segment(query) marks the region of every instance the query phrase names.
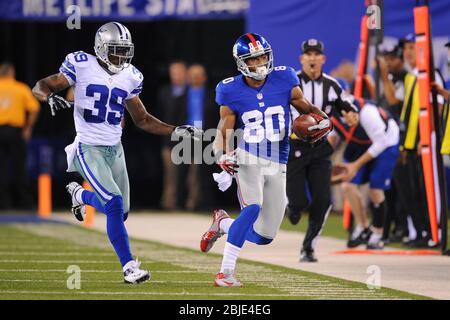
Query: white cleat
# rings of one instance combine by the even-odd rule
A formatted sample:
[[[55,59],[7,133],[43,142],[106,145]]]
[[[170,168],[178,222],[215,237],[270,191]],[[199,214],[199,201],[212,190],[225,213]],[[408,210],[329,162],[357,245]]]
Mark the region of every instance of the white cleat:
[[[243,286],[241,282],[234,277],[234,271],[232,270],[224,270],[224,272],[220,272],[216,275],[214,285],[216,287],[241,287]]]
[[[86,213],[86,209],[85,204],[81,203],[77,200],[76,195],[84,190],[81,185],[76,182],[70,182],[66,187],[66,191],[71,195],[72,199],[72,206],[71,210],[77,220],[82,221],[84,221],[84,218]]]
[[[139,269],[141,262],[140,262],[136,259],[137,260],[132,260],[127,263],[123,268],[124,272],[124,282],[130,284],[136,284],[147,281],[151,278],[151,274],[148,271]]]

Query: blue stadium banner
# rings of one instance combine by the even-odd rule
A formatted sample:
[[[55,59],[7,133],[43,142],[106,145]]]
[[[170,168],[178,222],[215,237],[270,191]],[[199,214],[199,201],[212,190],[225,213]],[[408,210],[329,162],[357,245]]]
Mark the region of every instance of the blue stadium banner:
[[[110,19],[122,21],[146,21],[166,19],[222,19],[239,18],[244,17],[249,5],[249,0],[13,0],[0,0],[0,20],[21,20],[62,21],[73,15],[79,15],[82,20],[101,20]]]

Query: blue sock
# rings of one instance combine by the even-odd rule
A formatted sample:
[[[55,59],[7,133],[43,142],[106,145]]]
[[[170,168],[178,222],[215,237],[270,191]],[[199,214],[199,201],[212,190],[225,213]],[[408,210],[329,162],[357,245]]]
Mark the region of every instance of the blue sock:
[[[110,201],[105,204],[105,212],[107,216],[107,232],[109,239],[115,250],[119,258],[123,267],[129,261],[133,260],[131,253],[127,231],[124,224],[123,219],[123,202],[122,197],[118,196],[114,196]]]
[[[229,230],[227,242],[228,242],[238,247],[242,247],[246,239],[248,231],[251,228],[258,217],[261,207],[255,204],[251,204],[253,205],[248,206],[242,210],[239,216],[232,224]]]
[[[246,240],[259,245],[265,245],[269,244],[274,240],[262,236],[260,235],[254,230],[253,225],[249,229],[246,236]]]
[[[89,192],[91,191],[84,190],[82,193],[82,199],[83,203],[87,204],[94,207],[96,210],[102,213],[105,213],[105,209],[98,198],[95,194],[94,192]],[[128,217],[128,212],[125,212],[123,216],[123,221],[126,221]]]
[[[94,192],[89,192],[91,191],[84,190],[82,193],[82,197],[83,203],[87,204],[93,207],[98,211],[104,213],[105,213],[105,209],[98,198],[95,194]]]

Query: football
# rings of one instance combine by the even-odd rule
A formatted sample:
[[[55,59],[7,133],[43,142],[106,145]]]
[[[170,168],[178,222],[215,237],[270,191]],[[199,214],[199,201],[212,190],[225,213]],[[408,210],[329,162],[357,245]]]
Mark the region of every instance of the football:
[[[318,124],[315,118],[308,114],[303,114],[296,118],[293,124],[293,131],[298,138],[302,139],[306,139],[315,131],[308,131],[308,127]]]
[[[331,183],[332,184],[338,184],[343,182],[343,178],[347,172],[347,169],[345,165],[339,164],[337,164],[332,166]]]

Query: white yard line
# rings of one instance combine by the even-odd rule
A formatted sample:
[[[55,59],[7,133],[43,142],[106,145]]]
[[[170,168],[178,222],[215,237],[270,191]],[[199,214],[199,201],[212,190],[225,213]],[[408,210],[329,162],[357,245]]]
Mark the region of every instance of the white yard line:
[[[175,295],[176,296],[231,296],[254,297],[296,297],[300,295],[296,294],[274,294],[240,293],[235,291],[231,292],[215,293],[207,292],[203,293],[179,292],[132,292],[128,291],[124,292],[90,291],[80,291],[76,290],[60,291],[45,291],[13,290],[9,290],[5,291],[0,291],[0,295],[3,294],[11,294],[54,295],[112,295],[110,296],[119,295],[123,295],[127,296],[131,295],[148,296],[165,296],[163,295],[171,296]],[[363,299],[366,297],[356,296],[355,294],[355,299],[359,298]],[[340,299],[339,294],[336,294],[335,299]],[[320,294],[316,296],[316,297],[320,297]]]
[[[67,269],[0,269],[0,272],[8,272],[12,273],[17,272],[62,272],[67,273]],[[197,271],[183,270],[151,270],[152,275],[153,274],[164,273],[198,273]],[[120,271],[116,270],[101,270],[81,269],[81,272],[92,273],[120,273]]]

